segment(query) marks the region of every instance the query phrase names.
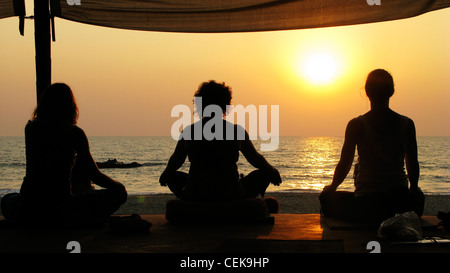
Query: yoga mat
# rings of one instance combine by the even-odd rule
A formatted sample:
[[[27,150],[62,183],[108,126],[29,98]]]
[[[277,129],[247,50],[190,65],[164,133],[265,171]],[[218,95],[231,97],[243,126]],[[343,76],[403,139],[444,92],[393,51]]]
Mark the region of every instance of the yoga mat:
[[[324,220],[328,227],[332,230],[351,230],[372,229],[378,229],[380,225],[377,225],[362,223],[355,222],[344,220],[333,218],[324,217]],[[432,229],[436,228],[436,225],[431,223],[427,220],[421,219],[422,228],[425,229]]]

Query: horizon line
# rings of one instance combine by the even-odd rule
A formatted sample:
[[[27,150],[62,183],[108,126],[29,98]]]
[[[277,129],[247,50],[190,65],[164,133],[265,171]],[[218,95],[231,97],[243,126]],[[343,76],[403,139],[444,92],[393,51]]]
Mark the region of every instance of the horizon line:
[[[172,138],[172,136],[170,135],[88,135],[88,139],[90,137],[168,137]],[[279,136],[271,136],[274,137],[345,137],[342,135],[281,135]],[[450,135],[418,135],[415,137],[450,137]],[[24,137],[24,135],[0,135],[0,137]],[[261,136],[249,136],[252,137],[257,137],[259,138]]]

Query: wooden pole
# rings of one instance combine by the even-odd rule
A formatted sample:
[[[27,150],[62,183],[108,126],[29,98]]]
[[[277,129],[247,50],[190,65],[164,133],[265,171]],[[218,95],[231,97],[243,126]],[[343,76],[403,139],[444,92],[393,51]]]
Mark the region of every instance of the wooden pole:
[[[34,0],[34,15],[35,37],[35,52],[36,74],[36,84],[37,102],[39,102],[43,92],[51,83],[51,52],[50,23],[49,4],[49,0]]]

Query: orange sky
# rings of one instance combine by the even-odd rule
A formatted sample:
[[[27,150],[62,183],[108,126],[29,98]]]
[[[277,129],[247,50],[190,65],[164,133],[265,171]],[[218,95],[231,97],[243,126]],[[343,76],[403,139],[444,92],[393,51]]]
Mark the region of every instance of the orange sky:
[[[230,85],[233,90],[233,104],[280,105],[280,135],[342,136],[348,120],[369,110],[369,104],[363,89],[365,77],[374,68],[385,68],[393,74],[397,91],[391,101],[391,108],[415,120],[418,135],[449,136],[450,68],[450,8],[403,20],[363,25],[304,30],[249,33],[213,34],[187,34],[132,31],[92,26],[56,19],[56,42],[52,43],[52,82],[67,82],[74,91],[80,110],[79,125],[90,135],[170,135],[171,126],[177,119],[170,116],[172,108],[178,104],[191,105],[194,92],[201,82],[213,79]],[[0,19],[2,38],[0,54],[0,135],[23,135],[23,128],[36,103],[34,61],[34,29],[32,20],[26,20],[25,37],[18,35],[18,18]],[[327,85],[314,86],[301,69],[308,57],[315,53],[327,54],[336,60],[338,72],[334,81]]]

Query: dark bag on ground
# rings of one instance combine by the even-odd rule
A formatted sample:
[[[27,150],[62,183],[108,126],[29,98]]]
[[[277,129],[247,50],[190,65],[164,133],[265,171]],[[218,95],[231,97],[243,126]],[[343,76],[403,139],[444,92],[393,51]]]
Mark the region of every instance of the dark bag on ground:
[[[117,234],[124,235],[147,234],[148,234],[152,223],[142,219],[138,214],[133,214],[129,216],[111,216],[109,224],[112,232]]]
[[[450,212],[447,212],[439,211],[437,217],[437,218],[441,220],[440,224],[444,226],[445,228],[446,229],[450,231]]]
[[[382,239],[388,241],[417,241],[422,239],[422,229],[421,220],[415,212],[412,211],[398,214],[393,217],[391,217],[382,222],[378,231],[378,236]]]

